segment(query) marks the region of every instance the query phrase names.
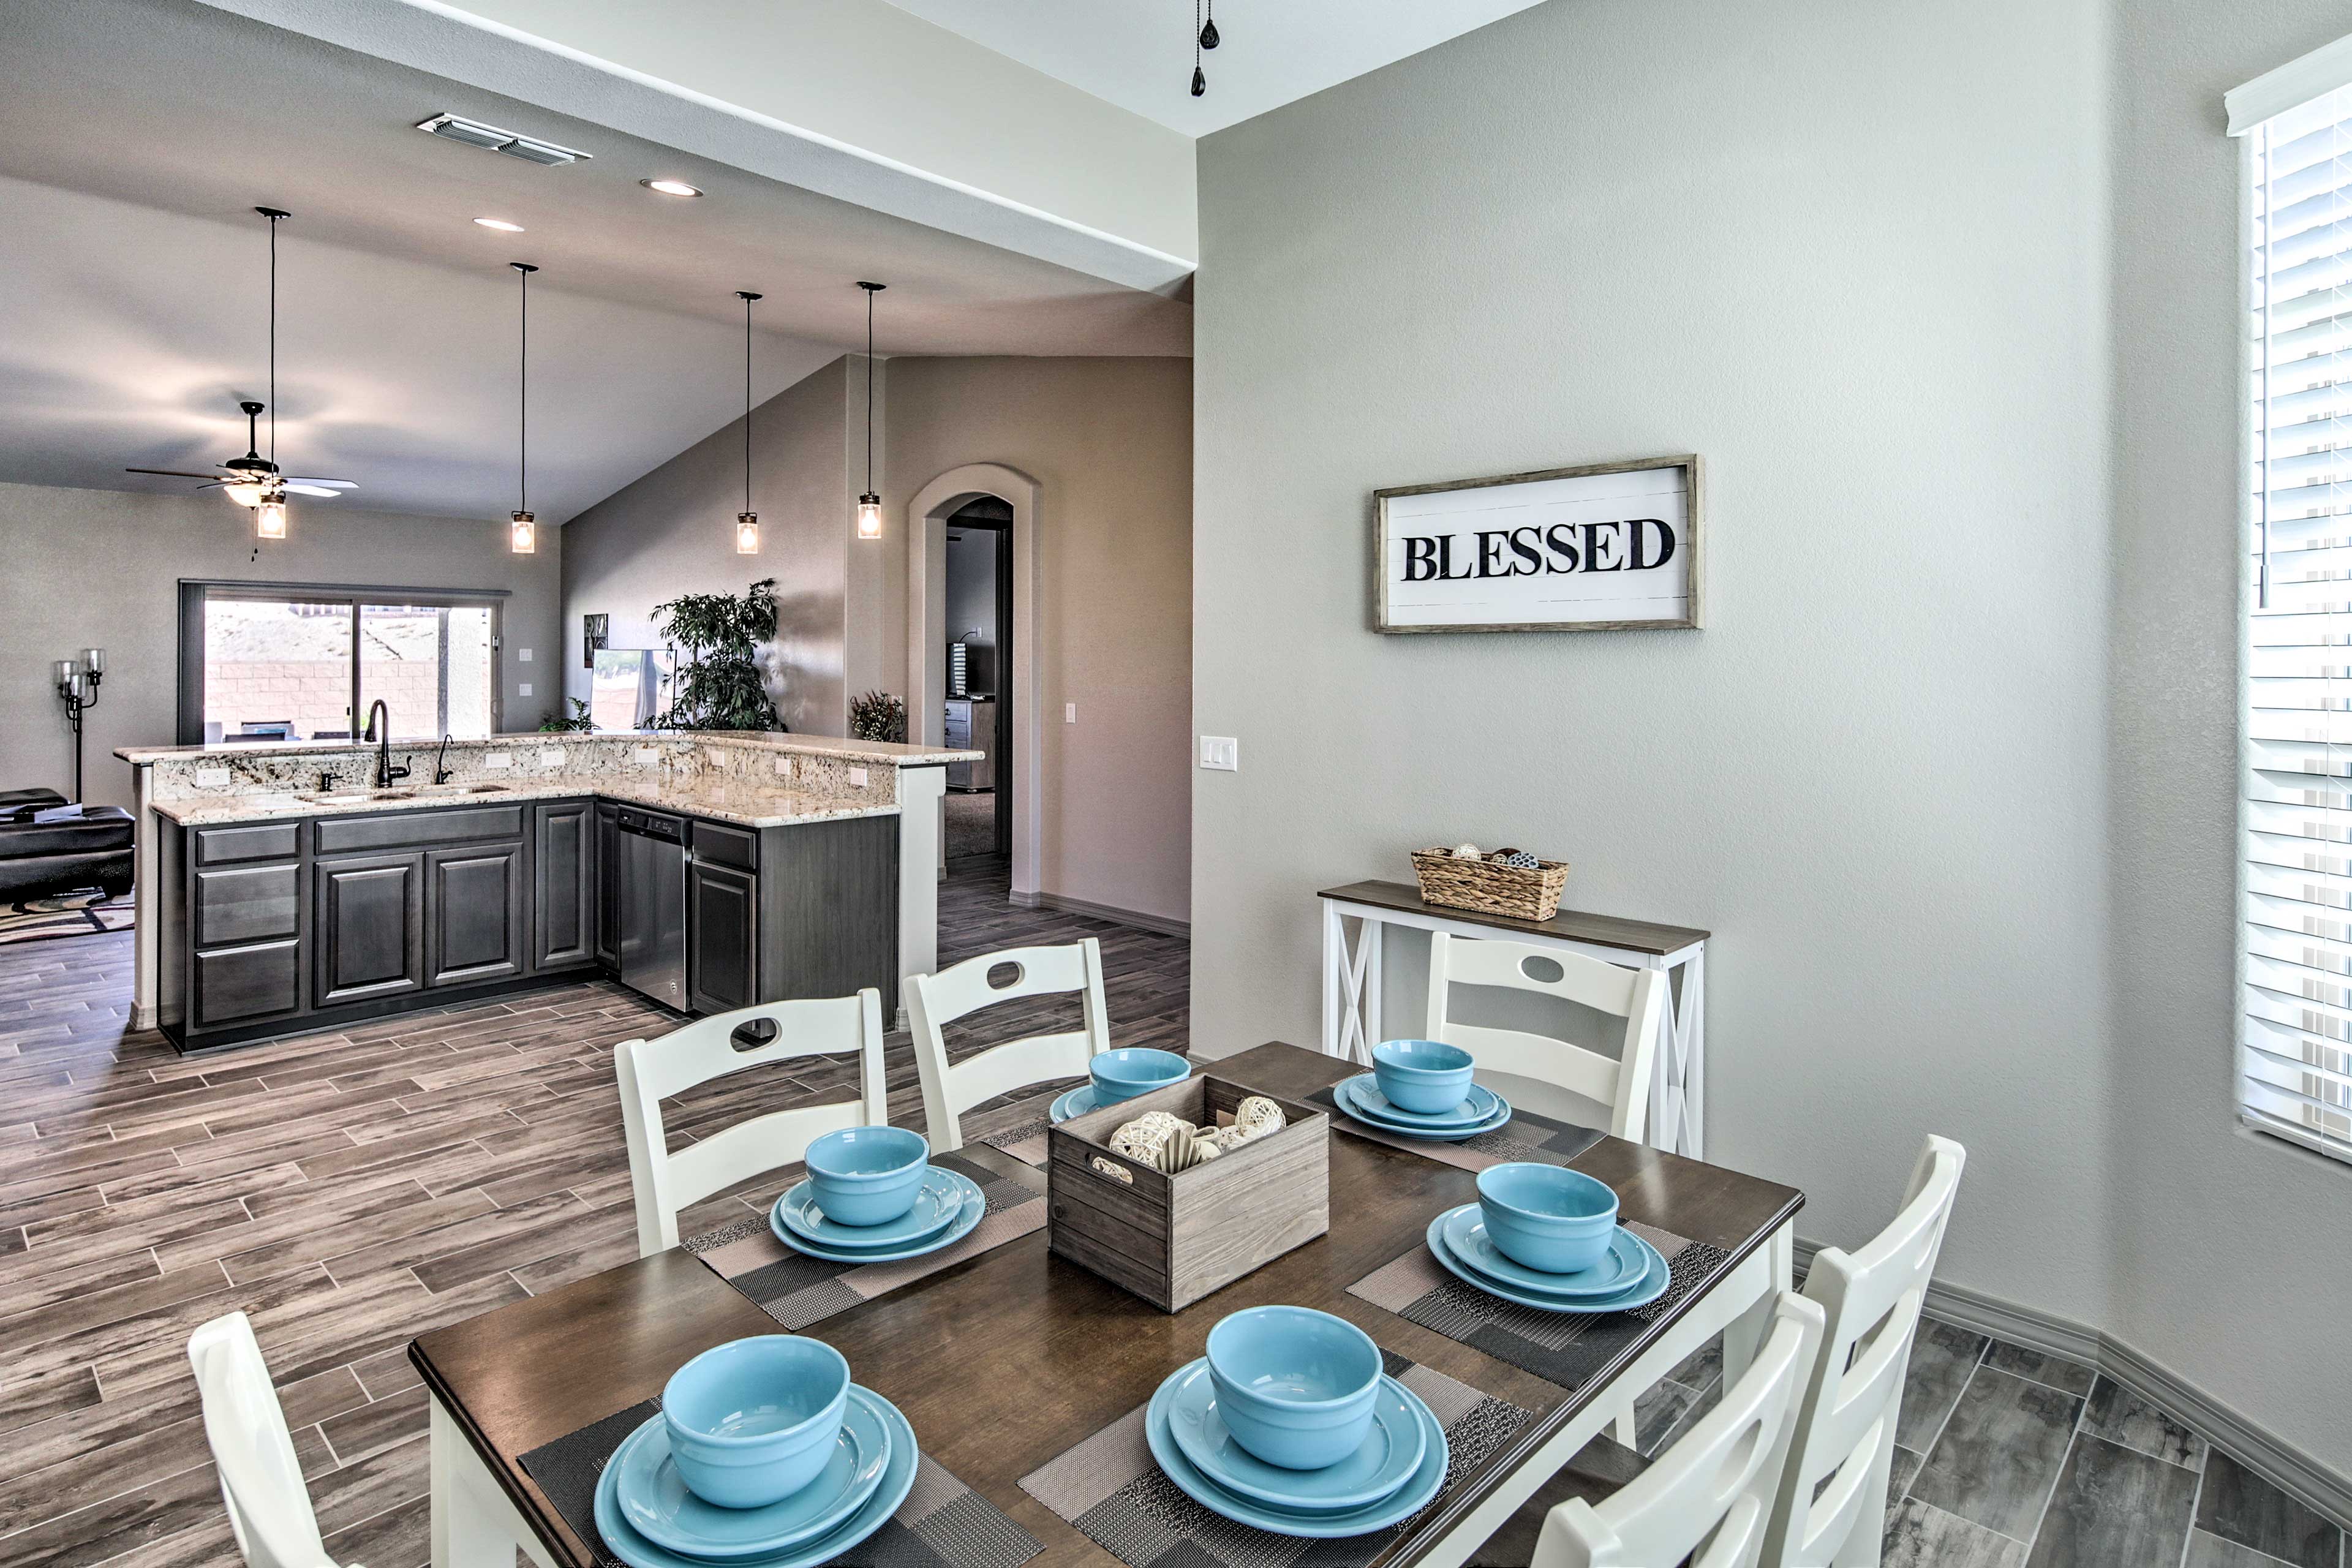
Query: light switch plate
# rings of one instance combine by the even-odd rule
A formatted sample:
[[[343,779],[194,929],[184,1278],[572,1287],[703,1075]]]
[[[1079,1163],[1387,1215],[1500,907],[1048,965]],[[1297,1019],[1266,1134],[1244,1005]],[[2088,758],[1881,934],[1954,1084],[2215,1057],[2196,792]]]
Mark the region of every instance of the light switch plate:
[[[215,768],[200,768],[194,771],[194,784],[201,788],[228,786],[232,781],[232,772],[227,767]]]
[[[538,756],[541,767],[557,768],[564,764],[565,753],[562,747],[543,747],[539,750]]]
[[[1199,766],[1204,769],[1222,771],[1237,771],[1237,738],[1202,735],[1199,741]]]
[[[847,769],[849,783],[854,787],[865,787],[868,781],[868,773],[866,768],[854,766]]]
[[[1074,724],[1077,721],[1077,705],[1074,702],[1066,703],[1066,723]]]
[[[788,756],[779,755],[773,759],[773,770],[776,774],[789,777],[793,772],[793,759]]]
[[[532,650],[528,647],[519,649],[519,658],[520,662],[528,663],[532,662],[533,655]]]
[[[519,685],[519,696],[529,697],[533,694],[533,685],[529,682],[523,682]]]
[[[509,770],[514,765],[510,752],[499,752],[486,753],[483,760],[483,765],[486,770]]]
[[[657,766],[660,759],[660,754],[657,748],[647,746],[633,748],[632,760],[636,766],[648,767]]]

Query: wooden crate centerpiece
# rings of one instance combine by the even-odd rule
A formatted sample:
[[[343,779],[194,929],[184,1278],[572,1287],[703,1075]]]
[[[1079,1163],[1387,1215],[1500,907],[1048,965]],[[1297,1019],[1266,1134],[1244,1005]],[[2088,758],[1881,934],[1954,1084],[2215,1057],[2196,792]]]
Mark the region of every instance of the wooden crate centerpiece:
[[[1328,1230],[1328,1116],[1313,1107],[1269,1095],[1286,1124],[1181,1173],[1165,1173],[1110,1150],[1108,1142],[1119,1127],[1150,1110],[1167,1111],[1198,1127],[1231,1121],[1242,1099],[1262,1092],[1209,1075],[1199,1075],[1054,1125],[1048,1131],[1049,1250],[1114,1282],[1166,1311],[1176,1311]]]

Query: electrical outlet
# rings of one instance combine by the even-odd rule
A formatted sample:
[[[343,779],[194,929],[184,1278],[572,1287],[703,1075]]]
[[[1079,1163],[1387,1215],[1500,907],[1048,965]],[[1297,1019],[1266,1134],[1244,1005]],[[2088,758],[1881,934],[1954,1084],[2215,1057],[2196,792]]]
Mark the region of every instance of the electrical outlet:
[[[486,770],[508,770],[513,766],[511,752],[498,752],[486,753],[483,760],[483,765]]]
[[[529,663],[533,661],[533,650],[528,647],[519,649],[519,657],[520,662]]]
[[[1199,766],[1203,769],[1222,771],[1237,771],[1237,738],[1202,735],[1199,742]]]
[[[1077,721],[1077,705],[1074,702],[1066,703],[1066,710],[1065,723],[1075,724]]]
[[[868,771],[863,767],[852,766],[847,771],[849,784],[854,787],[865,787],[868,781]]]
[[[529,697],[533,694],[533,685],[529,682],[523,682],[519,685],[519,696]]]
[[[542,747],[538,753],[538,759],[541,765],[546,768],[561,768],[565,761],[565,752],[560,747]]]
[[[213,768],[200,768],[194,771],[194,783],[198,788],[226,787],[232,783],[232,771],[225,767]]]
[[[632,760],[634,764],[642,767],[654,767],[658,765],[660,759],[660,753],[657,748],[647,746],[633,748]]]
[[[793,758],[780,754],[773,759],[773,771],[777,775],[790,777],[793,773]]]

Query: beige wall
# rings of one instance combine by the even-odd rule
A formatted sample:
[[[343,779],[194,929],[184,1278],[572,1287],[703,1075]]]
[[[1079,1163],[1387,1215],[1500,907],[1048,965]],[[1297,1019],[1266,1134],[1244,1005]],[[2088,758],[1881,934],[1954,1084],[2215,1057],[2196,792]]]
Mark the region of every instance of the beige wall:
[[[163,495],[0,484],[0,542],[5,542],[5,574],[0,574],[0,788],[44,786],[70,791],[71,738],[48,679],[48,663],[95,644],[107,649],[109,672],[85,723],[86,794],[92,803],[129,805],[131,770],[110,754],[119,746],[172,744],[176,730],[177,584],[182,577],[446,589],[505,588],[502,728],[529,731],[556,707],[560,542],[554,531],[542,531],[539,553],[522,558],[509,552],[504,518],[474,521],[347,510],[348,502],[295,504],[288,540],[263,544],[254,539],[249,513],[213,495]]]
[[[1039,890],[1168,921],[1190,921],[1192,492],[1192,364],[1188,360],[1129,358],[896,359],[887,365],[888,453],[886,488],[884,663],[891,690],[906,691],[905,510],[923,486],[957,466],[994,462],[1024,472],[1039,483],[1040,624],[1044,826]],[[1064,722],[1065,704],[1077,703],[1077,723]]]
[[[784,719],[795,731],[836,735],[845,733],[847,683],[845,666],[849,514],[859,477],[846,471],[849,387],[856,385],[861,421],[863,384],[848,373],[849,360],[835,360],[754,410],[752,500],[763,526],[761,553],[751,557],[735,552],[735,520],[743,501],[743,434],[740,418],[572,520],[563,529],[564,677],[572,697],[588,696],[588,672],[582,667],[581,616],[597,612],[610,615],[609,647],[659,647],[651,621],[653,606],[683,593],[738,593],[761,576],[777,578],[778,637],[790,669]]]

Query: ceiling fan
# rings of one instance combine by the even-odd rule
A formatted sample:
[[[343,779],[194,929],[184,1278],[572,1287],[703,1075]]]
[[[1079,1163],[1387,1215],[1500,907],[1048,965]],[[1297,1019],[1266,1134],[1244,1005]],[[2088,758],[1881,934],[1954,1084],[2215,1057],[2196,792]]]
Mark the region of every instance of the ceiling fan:
[[[201,479],[208,482],[199,488],[222,488],[231,500],[248,507],[257,506],[273,492],[289,492],[329,500],[357,487],[353,480],[281,475],[277,465],[261,456],[257,448],[257,419],[266,405],[249,400],[239,404],[249,423],[249,450],[245,456],[224,461],[213,474],[129,467],[128,472]]]
[[[257,534],[264,539],[286,538],[288,492],[330,500],[358,486],[352,480],[285,476],[275,462],[275,413],[270,405],[245,399],[239,405],[248,420],[248,451],[245,456],[222,462],[215,474],[131,468],[125,471],[206,480],[201,488],[219,488],[231,500],[256,511]],[[268,357],[269,395],[275,401],[277,303],[277,237],[278,222],[290,215],[284,210],[261,205],[253,209],[269,223],[269,296]],[[259,451],[257,419],[267,407],[272,409],[271,455],[266,458]]]

